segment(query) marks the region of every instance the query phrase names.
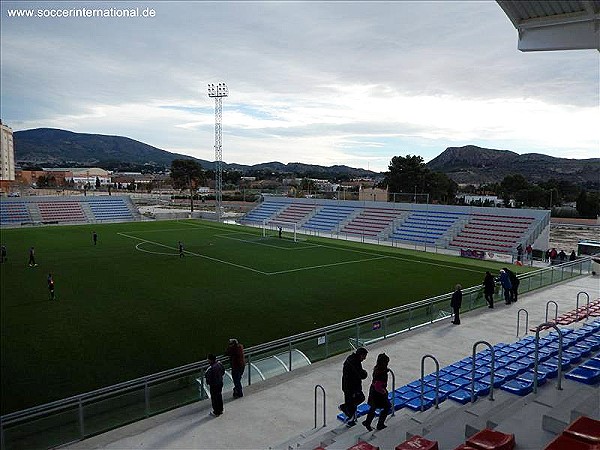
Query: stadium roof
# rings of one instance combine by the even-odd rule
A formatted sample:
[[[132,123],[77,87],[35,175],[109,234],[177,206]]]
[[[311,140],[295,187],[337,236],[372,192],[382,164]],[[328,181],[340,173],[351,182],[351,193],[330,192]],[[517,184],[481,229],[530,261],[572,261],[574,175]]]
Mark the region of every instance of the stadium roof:
[[[593,49],[600,51],[600,1],[596,0],[548,1],[496,0],[518,31],[518,48],[522,51],[535,51]]]

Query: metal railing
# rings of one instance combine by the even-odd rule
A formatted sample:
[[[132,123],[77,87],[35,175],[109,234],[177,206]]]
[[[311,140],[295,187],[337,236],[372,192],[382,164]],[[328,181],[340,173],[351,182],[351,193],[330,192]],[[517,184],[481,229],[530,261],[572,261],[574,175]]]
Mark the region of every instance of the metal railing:
[[[90,392],[5,415],[0,418],[1,449],[30,448],[48,448],[76,441],[206,398],[206,394],[198,386],[196,379],[202,378],[208,365],[204,360]],[[369,343],[390,338],[404,332],[441,320],[446,320],[448,315],[451,293],[375,313],[329,326],[247,348],[245,352],[248,365],[248,384],[254,383],[258,376],[252,376],[251,363],[257,360],[289,352],[289,369],[293,371],[291,353],[300,350],[312,363],[348,351],[350,341]],[[591,272],[591,258],[588,257],[530,272],[521,276],[520,291],[524,293]],[[487,306],[481,286],[463,289],[462,311],[467,311]]]

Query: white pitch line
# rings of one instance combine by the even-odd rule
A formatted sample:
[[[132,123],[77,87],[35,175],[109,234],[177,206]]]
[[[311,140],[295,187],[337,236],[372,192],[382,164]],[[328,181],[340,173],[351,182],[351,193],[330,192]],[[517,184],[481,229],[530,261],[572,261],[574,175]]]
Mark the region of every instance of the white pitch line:
[[[233,266],[239,268],[251,271],[257,273],[265,275],[269,275],[269,273],[265,272],[249,267],[218,259],[188,251],[184,250],[185,253],[213,261]],[[149,243],[167,248],[173,250],[177,251],[176,247],[173,247],[160,243],[140,238],[135,236],[131,236],[124,233],[118,232],[117,234],[121,235],[125,237],[142,241],[142,242]]]
[[[152,254],[160,255],[175,256],[179,254],[177,253],[173,253],[155,252],[151,251],[141,248],[141,245],[145,244],[147,242],[141,242],[136,245],[136,249],[140,251]]]
[[[311,270],[315,269],[331,267],[340,265],[360,263],[370,261],[383,259],[387,259],[387,256],[381,256],[379,257],[371,258],[359,260],[348,261],[336,263],[326,264],[314,266],[297,268],[295,269],[291,269],[282,271],[274,272],[267,273],[267,275],[276,275],[307,270]]]

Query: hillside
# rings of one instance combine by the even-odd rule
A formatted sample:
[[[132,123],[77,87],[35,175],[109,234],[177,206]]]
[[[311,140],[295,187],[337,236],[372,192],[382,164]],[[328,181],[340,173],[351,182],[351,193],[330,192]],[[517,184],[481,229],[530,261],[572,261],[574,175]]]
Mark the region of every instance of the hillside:
[[[505,176],[520,173],[531,182],[536,182],[551,179],[566,180],[576,183],[598,183],[600,179],[600,158],[586,159],[576,159],[558,158],[534,153],[521,155],[507,150],[496,150],[469,145],[461,147],[450,147],[428,163],[427,167],[433,171],[443,172],[458,183],[470,183],[477,184],[501,181]]]
[[[15,158],[18,163],[53,167],[66,166],[97,166],[107,168],[129,164],[168,167],[174,159],[183,158],[194,159],[205,169],[214,169],[214,162],[193,158],[189,156],[166,151],[126,137],[71,132],[65,130],[46,128],[16,131],[13,136],[15,148]],[[279,162],[268,162],[250,166],[233,163],[223,163],[224,169],[237,170],[245,174],[256,172],[270,172],[296,174],[306,174],[313,177],[324,177],[347,175],[351,177],[364,176],[375,176],[376,172],[339,165],[328,167],[299,163],[284,164]]]

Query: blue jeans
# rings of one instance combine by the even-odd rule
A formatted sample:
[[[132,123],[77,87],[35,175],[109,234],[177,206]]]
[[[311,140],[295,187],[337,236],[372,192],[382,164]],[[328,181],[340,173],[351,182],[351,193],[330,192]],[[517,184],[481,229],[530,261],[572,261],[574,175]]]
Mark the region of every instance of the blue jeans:
[[[243,395],[241,380],[242,376],[244,372],[244,367],[240,368],[232,368],[231,371],[233,381],[234,385],[233,394],[236,397],[242,397]]]

